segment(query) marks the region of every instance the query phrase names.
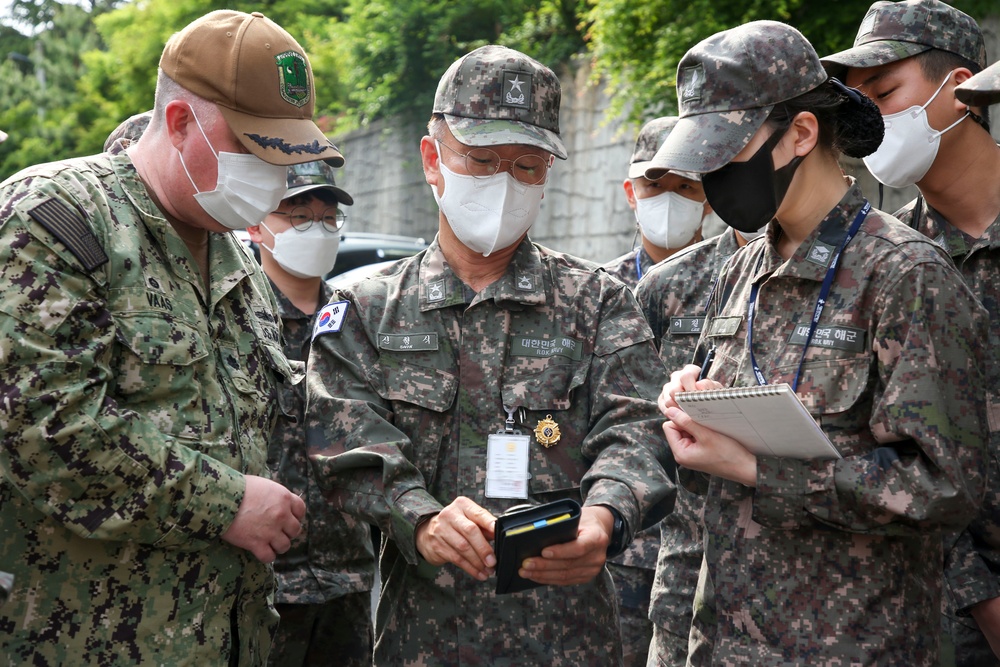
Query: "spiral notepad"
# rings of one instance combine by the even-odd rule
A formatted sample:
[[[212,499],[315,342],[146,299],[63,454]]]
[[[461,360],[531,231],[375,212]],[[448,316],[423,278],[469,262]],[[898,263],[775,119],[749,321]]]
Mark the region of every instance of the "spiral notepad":
[[[695,422],[736,439],[755,455],[808,459],[842,458],[839,453],[788,384],[778,384],[677,393],[674,400]]]

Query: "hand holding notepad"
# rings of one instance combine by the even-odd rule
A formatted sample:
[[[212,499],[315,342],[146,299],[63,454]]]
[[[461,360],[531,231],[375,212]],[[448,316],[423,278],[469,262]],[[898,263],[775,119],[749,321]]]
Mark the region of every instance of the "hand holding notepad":
[[[841,458],[839,453],[787,383],[752,387],[735,387],[703,391],[677,392],[673,397],[679,408],[689,415],[693,421],[714,431],[731,437],[757,456],[772,456],[805,459],[822,459]]]

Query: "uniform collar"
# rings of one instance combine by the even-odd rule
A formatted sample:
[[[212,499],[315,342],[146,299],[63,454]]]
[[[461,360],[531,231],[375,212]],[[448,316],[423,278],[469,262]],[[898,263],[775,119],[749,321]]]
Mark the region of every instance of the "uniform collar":
[[[421,260],[419,271],[420,310],[425,311],[461,304],[469,304],[477,300],[492,299],[505,307],[542,304],[546,301],[544,279],[545,273],[540,251],[526,238],[522,240],[504,274],[500,279],[486,288],[478,295],[472,294],[448,265],[439,245],[439,241],[436,236]]]
[[[800,245],[790,259],[786,261],[778,255],[769,239],[766,265],[770,265],[776,273],[819,282],[823,281],[834,256],[846,237],[851,224],[864,205],[865,199],[855,180],[850,178],[850,186],[840,201]]]

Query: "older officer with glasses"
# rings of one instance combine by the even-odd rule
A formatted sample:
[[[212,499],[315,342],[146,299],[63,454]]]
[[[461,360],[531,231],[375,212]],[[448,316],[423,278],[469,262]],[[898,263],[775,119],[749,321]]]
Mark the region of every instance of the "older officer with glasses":
[[[439,83],[428,134],[420,144],[425,177],[439,206],[439,234],[427,250],[341,292],[318,315],[309,362],[310,451],[328,498],[351,514],[379,526],[384,537],[379,560],[384,582],[376,616],[375,665],[622,665],[621,642],[607,557],[621,552],[636,531],[657,521],[672,507],[674,490],[665,470],[674,468],[658,423],[654,399],[665,376],[647,325],[629,289],[591,263],[532,244],[526,234],[536,218],[554,157],[566,158],[558,124],[560,88],[553,71],[519,52],[488,45],[455,62]],[[494,518],[515,506],[569,499],[584,505],[575,541],[552,546],[520,563],[520,574],[541,586],[507,594],[495,592]]]

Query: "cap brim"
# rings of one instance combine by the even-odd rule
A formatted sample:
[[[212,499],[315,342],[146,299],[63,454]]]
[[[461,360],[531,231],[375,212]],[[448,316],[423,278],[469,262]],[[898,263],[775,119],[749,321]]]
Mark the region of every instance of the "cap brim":
[[[895,40],[881,40],[867,43],[821,58],[820,61],[829,75],[843,80],[848,68],[865,68],[879,66],[905,59],[931,49],[927,45]]]
[[[958,100],[963,103],[971,106],[983,107],[996,104],[1000,104],[1000,90],[978,90],[970,88],[964,88],[960,84],[955,90],[955,95]]]
[[[443,114],[451,132],[461,143],[471,146],[491,146],[509,144],[530,145],[549,152],[561,159],[567,159],[567,153],[563,143],[558,135],[548,130],[518,121],[495,119],[473,119]]]
[[[354,201],[352,197],[344,190],[336,186],[321,184],[310,184],[306,185],[293,187],[288,189],[285,198],[290,198],[297,195],[303,194],[310,191],[320,189],[326,189],[333,192],[340,203],[346,205],[353,205]]]
[[[219,109],[233,133],[250,152],[268,163],[278,165],[290,165],[319,160],[324,160],[336,167],[344,166],[344,158],[337,148],[322,132],[312,120],[299,118],[266,118],[243,113],[218,104]]]
[[[651,165],[651,161],[638,161],[629,165],[628,178],[633,179],[645,176],[647,168]],[[669,170],[663,170],[691,180],[701,181],[701,173],[671,169]]]
[[[773,105],[758,108],[699,114],[681,118],[675,126],[646,168],[644,175],[651,180],[657,180],[667,171],[693,172],[701,174],[717,170],[728,163],[743,149],[770,114]]]

